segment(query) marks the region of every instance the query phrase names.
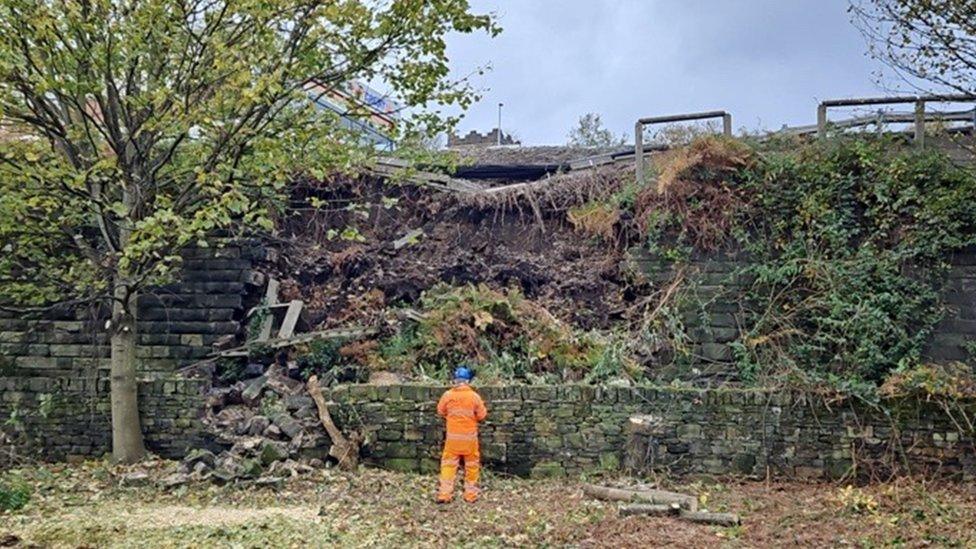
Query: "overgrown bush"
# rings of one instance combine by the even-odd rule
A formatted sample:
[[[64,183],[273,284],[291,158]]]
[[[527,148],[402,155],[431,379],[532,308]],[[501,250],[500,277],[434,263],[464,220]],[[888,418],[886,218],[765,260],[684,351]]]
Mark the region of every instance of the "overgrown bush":
[[[915,367],[921,362],[924,345],[942,314],[941,292],[950,253],[976,243],[976,179],[971,171],[954,165],[937,152],[918,152],[881,140],[849,139],[810,145],[788,152],[764,153],[716,138],[698,141],[662,169],[658,189],[646,189],[637,200],[635,217],[648,235],[650,246],[686,246],[692,251],[709,252],[722,247],[736,248],[751,260],[743,275],[754,282],[750,292],[741,298],[746,314],[744,337],[735,344],[744,373],[750,378],[801,372],[809,378],[850,384],[882,382],[890,372]]]
[[[543,378],[593,382],[636,375],[633,363],[605,338],[594,334],[579,333],[515,290],[498,291],[483,285],[455,287],[440,284],[427,291],[420,300],[422,318],[384,341],[372,356],[371,367],[398,371],[409,374],[446,379],[449,370],[461,362],[474,364],[482,378],[536,380]]]

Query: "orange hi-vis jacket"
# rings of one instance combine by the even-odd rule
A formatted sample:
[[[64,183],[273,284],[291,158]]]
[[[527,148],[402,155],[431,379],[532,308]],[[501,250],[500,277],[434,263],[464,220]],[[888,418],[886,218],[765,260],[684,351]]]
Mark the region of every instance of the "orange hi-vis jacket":
[[[478,439],[478,423],[487,417],[487,409],[481,397],[466,383],[446,391],[437,405],[438,414],[446,419],[446,433],[445,444],[442,452],[440,482],[438,493],[438,501],[449,501],[453,494],[457,469],[463,459],[465,469],[464,500],[474,502],[478,496],[478,481],[480,473],[480,451]]]
[[[487,410],[481,397],[470,385],[462,384],[445,392],[438,403],[437,410],[439,415],[446,418],[447,440],[472,440],[477,441],[478,423],[487,417]]]

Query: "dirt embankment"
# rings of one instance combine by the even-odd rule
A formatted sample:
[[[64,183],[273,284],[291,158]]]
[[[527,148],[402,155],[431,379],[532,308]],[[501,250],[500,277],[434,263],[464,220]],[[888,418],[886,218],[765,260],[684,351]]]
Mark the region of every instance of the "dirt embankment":
[[[608,329],[616,322],[628,298],[628,283],[620,269],[623,247],[578,233],[566,219],[566,205],[553,203],[535,207],[506,199],[487,202],[407,184],[400,185],[365,177],[324,182],[305,182],[296,188],[290,213],[281,220],[283,252],[276,268],[282,281],[282,299],[304,299],[311,328],[325,329],[353,324],[374,324],[389,305],[408,306],[417,301],[422,292],[440,282],[455,285],[483,283],[495,289],[515,288],[553,313],[558,318],[583,329]]]

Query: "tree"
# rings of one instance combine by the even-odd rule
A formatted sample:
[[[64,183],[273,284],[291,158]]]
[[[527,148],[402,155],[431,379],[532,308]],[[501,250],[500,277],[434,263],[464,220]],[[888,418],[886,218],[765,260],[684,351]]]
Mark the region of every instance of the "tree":
[[[575,127],[568,133],[568,145],[580,147],[607,147],[620,146],[625,143],[625,137],[616,138],[611,131],[603,127],[600,115],[595,113],[587,113],[580,117]]]
[[[113,458],[121,462],[137,461],[145,454],[137,408],[136,305],[140,290],[171,279],[180,267],[179,250],[189,244],[206,245],[212,234],[235,227],[271,229],[271,205],[295,170],[320,171],[347,164],[356,153],[355,139],[343,134],[333,115],[312,108],[307,94],[329,94],[354,79],[383,81],[405,105],[455,105],[465,109],[474,98],[469,86],[449,80],[444,38],[448,32],[499,32],[491,16],[472,14],[465,0],[0,0],[0,118],[28,129],[36,139],[7,142],[0,161],[0,305],[46,307],[56,302],[110,302],[109,327]],[[412,118],[433,133],[451,122],[420,108]]]
[[[885,63],[903,77],[931,82],[941,89],[970,94],[976,93],[976,4],[970,0],[852,0],[851,11],[855,23],[869,42],[871,55]]]

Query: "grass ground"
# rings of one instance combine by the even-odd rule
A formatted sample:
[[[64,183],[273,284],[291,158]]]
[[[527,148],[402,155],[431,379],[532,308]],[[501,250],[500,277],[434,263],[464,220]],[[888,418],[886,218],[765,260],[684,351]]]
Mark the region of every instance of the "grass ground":
[[[532,481],[487,475],[483,499],[473,506],[459,501],[444,507],[430,503],[434,478],[371,470],[353,476],[327,470],[291,480],[279,488],[194,484],[172,489],[161,489],[151,482],[174,464],[159,462],[151,468],[150,482],[142,486],[120,486],[118,471],[95,461],[79,465],[60,465],[6,472],[5,477],[23,480],[33,491],[29,505],[17,511],[0,513],[0,545],[58,547],[456,547],[545,546],[626,547],[909,546],[976,546],[976,487],[959,484],[930,484],[909,480],[854,489],[830,484],[773,483],[709,480],[670,486],[699,494],[705,508],[739,512],[744,519],[741,527],[725,528],[692,524],[669,518],[619,517],[615,505],[584,499],[577,481]]]

